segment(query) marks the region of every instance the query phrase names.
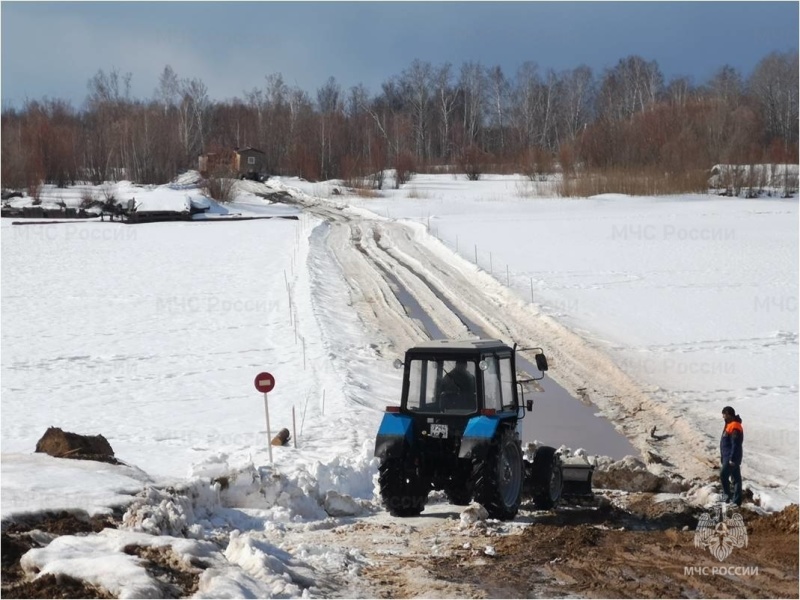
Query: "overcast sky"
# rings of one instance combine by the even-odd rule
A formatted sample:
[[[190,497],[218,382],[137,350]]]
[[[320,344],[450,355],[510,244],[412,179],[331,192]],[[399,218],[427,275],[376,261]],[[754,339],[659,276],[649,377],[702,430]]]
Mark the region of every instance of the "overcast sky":
[[[332,75],[345,89],[361,82],[374,94],[388,77],[399,74],[416,58],[439,65],[450,61],[457,69],[464,61],[478,61],[487,66],[500,65],[509,77],[527,60],[558,71],[588,64],[598,74],[633,53],[658,62],[667,79],[679,75],[690,75],[696,83],[704,82],[720,67],[729,63],[747,76],[760,59],[773,51],[798,51],[798,2],[423,2],[401,3],[377,2],[16,2],[2,1],[2,96],[3,106],[20,106],[26,98],[59,97],[80,106],[86,98],[88,80],[100,69],[132,73],[132,95],[142,99],[151,97],[164,66],[170,64],[180,77],[201,77],[214,100],[243,96],[243,91],[263,86],[266,74],[281,72],[289,85],[295,85],[312,94]]]

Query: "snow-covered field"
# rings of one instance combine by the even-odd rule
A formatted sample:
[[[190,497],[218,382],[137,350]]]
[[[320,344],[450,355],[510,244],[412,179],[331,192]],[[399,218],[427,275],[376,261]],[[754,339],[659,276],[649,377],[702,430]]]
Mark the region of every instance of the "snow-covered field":
[[[203,574],[199,595],[301,595],[285,574],[302,568],[263,538],[263,532],[294,528],[311,530],[341,514],[362,515],[376,511],[372,444],[384,405],[397,401],[401,374],[390,366],[402,345],[422,335],[413,323],[390,332],[367,326],[403,312],[365,266],[332,249],[351,242],[306,213],[297,220],[130,225],[90,222],[22,227],[2,221],[2,518],[39,509],[82,508],[90,512],[107,510],[149,483],[156,485],[126,516],[127,528],[76,544],[74,539],[35,552],[28,561],[39,569],[91,575],[97,583],[121,595],[145,595],[150,587],[143,569],[124,583],[137,562],[120,550],[127,544],[173,545],[179,553],[208,559],[215,566]],[[399,253],[426,248],[461,271],[474,259],[496,279],[486,294],[508,287],[523,309],[529,304],[606,354],[656,402],[681,418],[657,424],[660,434],[687,427],[713,446],[721,430],[720,408],[731,403],[743,418],[746,433],[744,477],[766,506],[776,508],[798,500],[797,308],[798,262],[797,200],[750,200],[696,196],[644,198],[609,196],[575,200],[529,197],[524,179],[492,176],[476,183],[448,176],[416,176],[411,183],[376,200],[330,193],[335,184],[311,184],[295,179],[269,182],[276,189],[296,189],[354,220],[416,221]],[[86,465],[67,461],[58,475],[55,458],[29,455],[47,426],[106,437],[129,470],[102,465],[89,475]],[[298,446],[273,448],[274,467],[269,460],[263,397],[253,389],[253,376],[266,369],[276,376],[277,386],[269,398],[272,433],[291,424],[295,408]],[[245,193],[228,210],[248,214],[300,212]],[[231,538],[223,561],[203,539],[234,528],[242,531]],[[313,569],[345,558],[308,547],[302,557]],[[138,190],[137,201],[157,193],[159,201],[187,190]],[[186,490],[182,501],[161,491],[167,483]],[[632,431],[646,438],[651,421],[645,420]],[[220,476],[230,481],[227,489],[210,481]],[[199,538],[176,542],[164,534]],[[443,329],[456,332],[461,325],[444,323]],[[547,352],[553,340],[538,340]],[[81,481],[96,492],[81,493]]]
[[[158,596],[158,587],[122,548],[129,544],[160,545],[177,542],[159,534],[204,536],[216,528],[241,529],[293,521],[325,520],[329,512],[360,513],[359,499],[372,500],[376,467],[371,453],[387,390],[393,399],[400,377],[389,361],[376,361],[369,334],[360,328],[339,273],[324,250],[317,220],[301,215],[297,221],[280,219],[224,223],[157,223],[137,226],[95,221],[37,226],[12,226],[8,218],[2,222],[2,517],[54,509],[79,509],[94,515],[126,503],[148,483],[194,487],[185,505],[154,491],[130,517],[134,531],[114,533],[60,550],[54,544],[30,558],[42,572],[68,572],[127,597]],[[267,547],[242,534],[217,569],[208,569],[200,593],[209,597],[301,595],[302,589],[287,584],[280,552],[269,561]],[[117,456],[135,469],[29,454],[48,426],[107,437]],[[270,464],[263,397],[252,386],[256,374],[267,369],[276,377],[276,388],[269,396],[272,436],[285,427],[292,430],[292,410],[296,416],[297,446],[273,447],[274,467]],[[235,211],[253,214],[299,212],[245,195]],[[197,557],[208,555],[210,543],[186,544],[185,552]],[[222,475],[231,482],[223,497],[211,479]],[[230,506],[255,508],[253,518],[226,508]],[[252,565],[265,559],[260,571]]]
[[[364,429],[334,425],[346,410],[356,421],[361,410],[335,366],[344,361],[357,370],[360,346],[368,346],[367,337],[346,314],[347,295],[335,289],[337,273],[322,263],[325,254],[308,260],[316,220],[301,216],[300,220],[268,220],[213,224],[177,222],[133,226],[116,223],[78,222],[55,225],[13,227],[3,219],[3,452],[29,452],[48,425],[70,430],[103,433],[123,460],[142,468],[154,477],[185,478],[197,464],[222,456],[260,461],[266,438],[263,398],[252,386],[256,373],[269,369],[278,381],[271,403],[273,429],[291,426],[291,410],[295,408],[298,432],[303,425],[302,454],[309,459],[330,455],[321,438],[334,437],[345,454],[360,450]],[[370,364],[368,379],[385,369],[392,381],[398,377],[393,369]],[[335,337],[321,331],[325,318],[336,320]],[[375,399],[375,407],[382,407],[385,400]]]

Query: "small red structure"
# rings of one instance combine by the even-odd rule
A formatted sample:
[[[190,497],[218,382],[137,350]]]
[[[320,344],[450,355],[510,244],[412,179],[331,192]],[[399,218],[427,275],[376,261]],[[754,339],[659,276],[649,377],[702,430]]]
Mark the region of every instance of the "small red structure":
[[[264,152],[250,146],[242,148],[226,149],[218,151],[208,152],[201,155],[198,160],[198,169],[203,177],[207,177],[211,174],[222,172],[243,179],[252,179],[257,180],[266,174],[266,156]]]

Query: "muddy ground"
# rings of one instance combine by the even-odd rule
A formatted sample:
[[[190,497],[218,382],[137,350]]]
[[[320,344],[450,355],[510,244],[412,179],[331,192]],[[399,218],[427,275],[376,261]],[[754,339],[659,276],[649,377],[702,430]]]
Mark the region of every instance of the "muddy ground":
[[[745,515],[749,538],[747,547],[735,550],[721,563],[705,549],[694,547],[694,518],[671,514],[649,516],[613,509],[604,514],[587,511],[562,512],[537,519],[536,523],[517,536],[509,536],[495,542],[495,557],[488,558],[485,554],[477,556],[469,549],[456,549],[452,556],[435,560],[430,571],[435,578],[465,580],[485,589],[488,596],[513,598],[534,596],[615,598],[711,597],[750,598],[757,597],[798,598],[798,551],[797,506],[786,514],[769,516]],[[715,574],[714,567],[751,567],[723,575]]]
[[[606,510],[586,509],[563,510],[547,513],[535,513],[532,524],[518,532],[500,536],[489,525],[481,535],[479,527],[454,537],[448,547],[439,547],[433,556],[429,546],[418,553],[397,554],[363,571],[377,597],[416,597],[522,598],[529,597],[650,598],[798,598],[798,513],[796,504],[777,514],[762,516],[746,510],[741,511],[748,531],[748,547],[736,548],[724,562],[717,561],[708,550],[693,545],[698,516],[688,511],[673,512],[654,502],[649,494],[638,494],[626,510],[613,505]]]
[[[734,549],[727,559],[720,563],[708,550],[694,546],[695,529],[701,512],[682,504],[656,502],[652,494],[624,494],[596,506],[565,508],[547,512],[522,511],[515,521],[507,523],[492,522],[462,523],[459,517],[463,509],[441,502],[429,504],[421,516],[398,520],[384,512],[347,522],[331,529],[283,531],[272,541],[289,552],[301,544],[345,548],[353,558],[339,569],[317,574],[317,597],[431,598],[521,598],[526,597],[669,598],[798,598],[798,510],[796,504],[776,514],[761,515],[745,509],[741,510],[748,535],[748,546]],[[91,533],[115,525],[115,517],[85,521],[65,512],[5,526],[2,535],[3,572],[2,593],[3,597],[110,597],[106,591],[69,578],[44,577],[32,580],[21,572],[18,559],[35,543],[28,533],[34,529],[54,535]],[[168,556],[152,556],[138,547],[129,550],[147,561],[148,570],[164,584],[165,597],[188,597],[197,590],[198,571],[182,572]]]

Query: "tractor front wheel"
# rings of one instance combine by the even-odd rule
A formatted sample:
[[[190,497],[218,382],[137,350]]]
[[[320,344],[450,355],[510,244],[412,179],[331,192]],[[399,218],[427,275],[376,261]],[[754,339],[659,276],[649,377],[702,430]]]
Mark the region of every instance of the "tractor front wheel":
[[[418,475],[412,471],[407,470],[402,459],[393,458],[384,460],[379,467],[379,484],[382,501],[392,516],[403,517],[419,515],[423,511],[427,498],[427,490],[423,485]]]

